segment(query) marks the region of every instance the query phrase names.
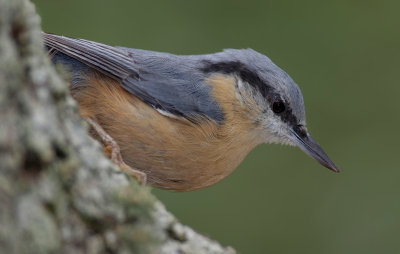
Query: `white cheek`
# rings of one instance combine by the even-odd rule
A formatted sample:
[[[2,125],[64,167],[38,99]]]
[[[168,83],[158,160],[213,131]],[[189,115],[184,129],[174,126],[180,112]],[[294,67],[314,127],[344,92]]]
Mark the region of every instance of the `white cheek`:
[[[271,119],[269,121],[265,122],[263,134],[264,138],[264,143],[275,143],[289,145],[295,145],[288,136],[289,136],[289,130],[288,130],[286,125],[280,121],[281,120],[271,114],[267,119]]]
[[[239,77],[237,80],[237,86],[240,91],[244,90],[243,89],[243,85],[244,86],[243,82]]]

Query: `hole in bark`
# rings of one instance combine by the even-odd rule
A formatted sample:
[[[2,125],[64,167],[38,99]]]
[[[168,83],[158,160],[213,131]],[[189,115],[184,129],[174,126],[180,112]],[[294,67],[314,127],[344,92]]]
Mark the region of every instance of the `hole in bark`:
[[[38,154],[32,151],[29,151],[25,153],[25,154],[23,162],[23,171],[29,174],[30,175],[35,176],[39,174],[42,169],[43,165],[43,164]]]
[[[22,41],[21,34],[23,34],[25,31],[25,27],[23,25],[16,22],[12,24],[10,32],[11,37],[12,37],[18,46],[20,46],[22,43],[21,39]]]
[[[61,146],[58,144],[53,144],[53,148],[55,153],[57,157],[61,159],[65,159],[66,158],[68,154],[66,150]]]
[[[170,238],[180,242],[184,242],[187,241],[186,235],[184,233],[180,233],[176,231],[173,227],[174,226],[170,226],[167,230],[166,229],[167,233]]]

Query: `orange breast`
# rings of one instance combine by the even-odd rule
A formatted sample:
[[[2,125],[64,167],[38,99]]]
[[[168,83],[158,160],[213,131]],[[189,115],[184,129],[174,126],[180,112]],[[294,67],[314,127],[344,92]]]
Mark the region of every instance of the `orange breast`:
[[[90,117],[99,123],[109,135],[113,137],[119,144],[124,161],[129,165],[146,173],[149,183],[157,187],[177,191],[185,191],[203,188],[217,182],[232,172],[250,151],[259,143],[256,136],[252,130],[254,126],[249,118],[248,111],[239,102],[235,93],[234,78],[222,76],[216,76],[209,79],[209,83],[212,87],[212,93],[222,109],[225,116],[224,122],[220,124],[208,119],[199,119],[200,123],[196,124],[184,119],[175,119],[161,114],[126,91],[115,81],[98,74],[88,80],[87,86],[73,93],[79,105],[82,117],[86,118]]]

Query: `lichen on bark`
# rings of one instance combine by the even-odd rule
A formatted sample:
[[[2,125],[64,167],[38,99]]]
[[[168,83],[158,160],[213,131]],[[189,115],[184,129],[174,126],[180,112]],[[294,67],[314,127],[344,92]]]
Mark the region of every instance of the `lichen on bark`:
[[[59,76],[49,61],[43,48],[39,19],[32,3],[26,0],[0,0],[0,247],[1,253],[166,253],[236,253],[231,247],[222,247],[218,243],[198,234],[191,229],[179,223],[150,192],[150,188],[139,186],[136,181],[126,176],[102,154],[100,145],[88,136],[87,125],[79,117],[76,105],[69,95],[67,85]]]

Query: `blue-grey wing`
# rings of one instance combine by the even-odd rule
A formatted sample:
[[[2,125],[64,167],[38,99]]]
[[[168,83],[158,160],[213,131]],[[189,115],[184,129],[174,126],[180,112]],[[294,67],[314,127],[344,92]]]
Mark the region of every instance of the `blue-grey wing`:
[[[99,43],[80,39],[74,39],[66,37],[49,34],[43,34],[45,45],[51,50],[55,50],[88,66],[118,81],[124,89],[154,108],[176,115],[192,119],[198,116],[204,116],[219,121],[223,120],[223,115],[217,103],[213,99],[210,93],[210,87],[204,83],[204,76],[194,68],[193,60],[185,62],[185,57],[155,52],[114,47]]]

